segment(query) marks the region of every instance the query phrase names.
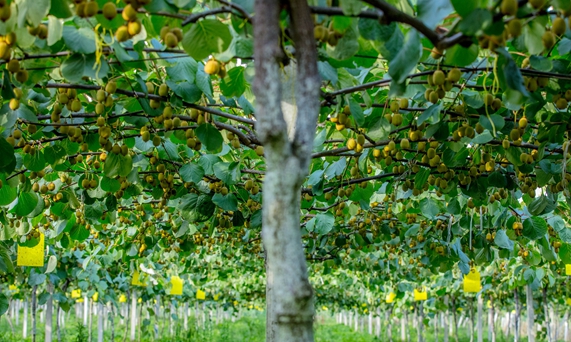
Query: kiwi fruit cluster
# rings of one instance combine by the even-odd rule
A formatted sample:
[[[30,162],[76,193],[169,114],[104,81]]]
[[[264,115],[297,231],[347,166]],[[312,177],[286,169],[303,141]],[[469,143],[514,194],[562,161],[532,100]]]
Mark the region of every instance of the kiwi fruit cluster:
[[[503,105],[503,103],[501,99],[496,97],[492,94],[491,93],[487,93],[483,98],[485,107],[486,106],[487,111],[492,111],[494,112],[499,110]]]
[[[320,42],[329,44],[331,46],[337,46],[339,39],[343,38],[343,33],[333,29],[332,24],[330,24],[328,28],[323,25],[318,25],[314,26],[314,39]]]
[[[336,124],[336,128],[339,132],[340,131],[344,130],[346,128],[350,128],[351,126],[351,119],[350,121],[351,112],[350,108],[348,105],[343,108],[343,110],[338,113],[337,116],[333,117],[330,118],[330,121]]]
[[[75,6],[76,15],[79,17],[83,18],[87,18],[95,16],[98,12],[99,10],[99,6],[97,2],[98,1],[93,0],[89,1],[83,0],[74,0]]]
[[[346,143],[346,147],[350,150],[353,150],[358,153],[362,152],[364,148],[365,140],[365,136],[362,134],[358,134],[356,138],[349,138]]]
[[[110,108],[113,106],[114,102],[112,95],[116,92],[117,88],[116,81],[110,80],[105,87],[98,90],[95,97],[98,103],[95,106],[95,114],[101,115],[105,113],[106,108]],[[98,127],[100,121],[98,117]]]
[[[437,103],[441,99],[445,97],[446,92],[451,90],[454,84],[460,80],[461,76],[461,71],[457,68],[453,68],[446,73],[444,70],[439,69],[434,71],[433,75],[428,75],[427,80],[429,87],[425,92],[425,99],[429,102],[433,103]]]
[[[390,123],[398,127],[403,123],[403,115],[399,113],[402,108],[403,110],[408,108],[408,99],[404,98],[400,99],[395,99],[390,101],[389,105],[390,113],[385,114],[385,118]]]
[[[142,25],[141,21],[137,18],[137,8],[130,4],[129,4],[122,10],[122,16],[126,23],[118,28],[115,34],[117,41],[122,42],[127,40],[140,33],[142,29]]]
[[[553,95],[552,100],[552,101],[559,110],[563,110],[567,109],[568,105],[571,100],[571,89],[568,89],[564,92],[558,93]]]
[[[14,32],[10,32],[4,36],[0,36],[0,59],[2,59],[8,61],[11,59],[12,55],[12,48],[15,46],[16,42],[16,35]]]
[[[209,74],[210,75],[217,75],[221,78],[224,78],[226,75],[226,70],[224,64],[219,62],[219,61],[214,58],[210,58],[205,64],[204,69],[205,73]]]
[[[48,35],[48,26],[42,23],[36,27],[28,26],[27,30],[32,36],[36,36],[38,38],[42,40],[46,39]]]
[[[165,26],[161,29],[160,33],[160,37],[163,41],[164,45],[168,47],[169,48],[173,48],[177,47],[180,42],[181,42],[183,38],[183,34],[181,29],[179,28],[170,28],[169,26]]]

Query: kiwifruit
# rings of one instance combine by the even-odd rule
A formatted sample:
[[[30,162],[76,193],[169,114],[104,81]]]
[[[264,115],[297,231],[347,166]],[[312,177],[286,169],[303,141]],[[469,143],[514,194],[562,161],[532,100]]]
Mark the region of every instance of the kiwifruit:
[[[518,9],[518,4],[517,0],[502,0],[500,7],[502,14],[512,16],[516,14]]]
[[[436,70],[433,75],[433,81],[434,85],[439,86],[443,84],[444,84],[446,78],[444,72],[441,70]]]
[[[491,108],[495,111],[499,110],[502,106],[502,102],[501,99],[497,98],[495,98],[492,102]]]
[[[399,108],[402,109],[407,109],[408,107],[408,102],[409,102],[407,98],[401,98],[399,101]]]
[[[539,9],[543,7],[545,5],[546,1],[547,0],[528,0],[529,4],[535,9]]]
[[[177,37],[178,42],[181,42],[183,39],[183,33],[181,29],[179,28],[173,28],[171,32]]]
[[[7,68],[11,73],[15,73],[19,71],[20,69],[20,64],[18,60],[16,59],[11,59],[7,64]]]
[[[129,38],[129,31],[127,26],[123,25],[117,29],[117,30],[115,35],[118,42],[123,42],[128,40]]]
[[[137,12],[135,8],[130,4],[128,4],[128,5],[124,7],[122,14],[123,19],[127,21],[133,21],[135,20],[137,16]]]
[[[105,91],[110,94],[114,94],[115,93],[117,89],[117,85],[115,81],[112,80],[108,82],[105,88]]]
[[[461,73],[460,69],[456,68],[454,68],[450,70],[447,76],[448,81],[455,83],[459,81],[461,77]]]
[[[171,32],[168,32],[165,36],[164,41],[165,45],[170,48],[174,48],[175,47],[178,45],[178,40],[175,34]]]
[[[440,59],[443,55],[442,51],[438,50],[435,46],[431,51],[431,52],[430,56],[434,59]]]
[[[392,118],[392,124],[398,127],[399,126],[402,124],[403,120],[403,118],[401,114],[399,113],[395,113]]]
[[[552,31],[555,35],[560,36],[564,34],[566,30],[566,26],[565,21],[564,19],[560,17],[556,17],[553,21],[552,26]]]
[[[15,73],[15,77],[17,81],[21,83],[25,83],[28,79],[28,74],[27,70],[23,69],[20,69],[19,71]]]
[[[74,99],[71,104],[71,109],[73,112],[77,112],[81,110],[82,106],[80,100],[78,99]]]
[[[153,83],[151,82],[146,82],[146,84],[147,90],[149,94],[154,94],[155,90],[155,87]]]
[[[4,23],[5,22],[10,18],[11,14],[11,8],[9,5],[5,5],[7,6],[0,7],[0,21],[1,19]]]
[[[20,105],[20,101],[18,99],[14,98],[12,98],[9,102],[9,106],[12,110],[16,110],[18,109]]]
[[[130,36],[134,36],[140,33],[142,29],[141,23],[138,19],[128,23],[127,28],[128,26],[128,32]]]
[[[479,134],[483,133],[484,129],[484,128],[479,122],[477,123],[476,124],[475,129],[478,134]]]
[[[48,30],[47,25],[43,24],[40,24],[38,27],[38,31],[39,29],[37,36],[40,39],[46,39],[48,34]]]
[[[566,109],[568,105],[568,101],[563,97],[562,97],[558,99],[556,103],[556,107],[561,110]]]
[[[487,93],[484,98],[484,104],[489,107],[491,106],[494,100],[494,96],[492,94],[488,93]]]
[[[10,46],[13,46],[16,42],[17,38],[15,32],[12,31],[12,32],[7,33],[5,37],[4,38],[5,42]]]
[[[90,17],[94,16],[98,13],[99,7],[98,3],[97,2],[93,0],[94,1],[87,2],[85,6],[84,13],[86,17]]]
[[[207,61],[207,62],[205,65],[204,70],[207,74],[211,75],[216,74],[219,72],[220,68],[220,64],[217,60],[211,59]]]
[[[518,124],[519,128],[524,129],[527,127],[528,121],[526,117],[523,117],[519,119]]]
[[[432,103],[437,103],[439,99],[439,95],[437,91],[432,91],[429,96],[429,101]]]
[[[510,147],[510,143],[508,139],[504,139],[502,142],[502,146],[504,149],[508,149]]]
[[[403,138],[400,143],[401,150],[402,149],[409,149],[410,147],[410,143],[408,139],[404,138]]]
[[[105,18],[109,20],[111,20],[115,18],[117,14],[117,9],[115,3],[111,1],[106,3],[105,4],[102,9],[102,13]]]
[[[159,88],[158,92],[159,96],[164,97],[168,95],[168,88],[167,84],[164,83],[160,85]]]
[[[550,50],[555,44],[556,40],[556,38],[555,34],[551,31],[545,31],[545,32],[542,37],[542,41],[544,46],[546,50]]]
[[[513,142],[514,141],[518,140],[521,136],[519,130],[515,128],[510,131],[510,138]]]
[[[314,38],[319,41],[326,42],[328,39],[328,29],[321,25],[316,25],[314,28]]]

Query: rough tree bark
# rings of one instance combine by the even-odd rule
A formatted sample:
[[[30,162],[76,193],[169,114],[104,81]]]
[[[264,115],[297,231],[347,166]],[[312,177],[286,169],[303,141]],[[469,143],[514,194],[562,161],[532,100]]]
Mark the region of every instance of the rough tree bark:
[[[530,342],[534,342],[535,340],[535,325],[533,301],[533,292],[530,284],[529,284],[527,285],[526,286],[526,299],[527,303],[528,325],[527,329],[528,335],[528,341]]]
[[[259,0],[254,3],[256,14],[254,24],[256,73],[253,88],[256,98],[256,128],[259,140],[263,143],[266,160],[266,173],[263,188],[263,220],[262,237],[266,253],[267,281],[266,289],[267,315],[266,342],[313,341],[313,324],[314,308],[312,287],[309,282],[304,250],[301,242],[300,221],[300,188],[308,172],[319,110],[320,80],[317,69],[317,55],[313,34],[313,23],[306,0],[290,0],[288,8],[290,15],[292,37],[295,45],[295,62],[297,66],[297,76],[295,80],[295,99],[297,116],[290,122],[294,127],[288,127],[282,108],[281,63],[284,58],[281,42],[280,11],[283,4],[278,1],[265,1]]]

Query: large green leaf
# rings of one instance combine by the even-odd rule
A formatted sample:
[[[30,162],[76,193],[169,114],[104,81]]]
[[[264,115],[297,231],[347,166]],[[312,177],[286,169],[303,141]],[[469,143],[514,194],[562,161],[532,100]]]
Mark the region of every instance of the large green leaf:
[[[0,137],[0,154],[3,158],[0,158],[0,172],[11,173],[14,169],[16,161],[14,153],[14,148],[2,137]]]
[[[85,54],[90,54],[95,53],[96,50],[95,35],[93,30],[88,28],[77,28],[73,26],[64,26],[62,35],[64,40],[66,44],[72,51]]]
[[[454,10],[449,0],[419,0],[417,3],[417,17],[427,26],[433,30],[438,24]]]
[[[219,131],[211,124],[205,123],[196,128],[195,131],[196,135],[207,150],[213,152],[219,152],[222,150],[223,138]]]
[[[536,240],[542,237],[544,237],[547,232],[547,224],[543,218],[534,216],[527,219],[523,222],[523,235],[528,238],[532,240]]]
[[[408,31],[404,45],[398,54],[389,64],[389,74],[395,82],[399,84],[403,83],[411,71],[415,69],[422,53],[422,47],[419,35],[415,30]]]
[[[124,156],[120,154],[109,153],[106,160],[104,164],[104,172],[107,177],[123,176],[125,177],[129,175],[133,168],[133,164],[131,156],[128,155]]]
[[[218,20],[214,19],[204,19],[192,25],[190,29],[184,35],[182,45],[185,51],[196,60],[201,60],[214,53],[220,53],[228,48],[232,40],[232,36],[227,26]]]
[[[496,232],[496,235],[494,239],[495,244],[499,247],[504,249],[513,250],[514,246],[514,242],[508,237],[505,230],[501,229]]]

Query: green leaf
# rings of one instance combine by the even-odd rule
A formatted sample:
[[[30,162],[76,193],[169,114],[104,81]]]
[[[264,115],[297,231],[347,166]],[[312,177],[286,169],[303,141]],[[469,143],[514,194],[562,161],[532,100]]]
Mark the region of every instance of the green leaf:
[[[537,216],[541,215],[546,214],[554,210],[557,206],[555,202],[550,199],[546,196],[542,195],[542,196],[535,198],[528,206],[528,210],[531,215]]]
[[[236,183],[240,180],[240,172],[239,163],[235,162],[229,163],[225,163],[221,162],[214,165],[214,175],[228,185],[232,185]]]
[[[493,18],[491,12],[487,9],[477,8],[467,14],[462,21],[461,20],[458,26],[458,30],[462,32],[467,36],[471,36],[475,35],[479,31],[487,26],[492,23]]]
[[[524,81],[519,68],[513,59],[511,55],[506,49],[502,48],[498,48],[495,50],[498,55],[498,70],[502,70],[502,72],[498,73],[500,77],[500,81],[504,81],[509,88],[519,92],[524,96],[529,96],[528,92],[524,85]]]
[[[37,27],[41,22],[48,14],[50,10],[51,4],[51,0],[24,0],[18,5],[19,11],[25,11],[27,20],[33,27]]]
[[[106,177],[104,177],[100,182],[102,190],[108,192],[116,192],[120,190],[121,188],[121,183],[117,179]]]
[[[47,164],[42,151],[40,150],[36,150],[34,154],[26,154],[24,157],[24,166],[30,171],[40,171],[44,169]]]
[[[450,0],[453,6],[455,11],[462,17],[465,17],[471,13],[477,8],[479,7],[478,5],[478,1],[453,0]]]
[[[494,239],[495,244],[499,247],[504,249],[513,250],[514,245],[514,241],[510,240],[506,233],[506,231],[502,229],[501,229],[496,232],[496,235]]]
[[[96,49],[95,38],[95,34],[93,30],[85,27],[79,29],[73,26],[64,26],[62,35],[67,47],[73,51],[84,54],[90,54],[95,53]]]
[[[201,181],[204,176],[205,173],[203,168],[199,165],[194,163],[189,163],[184,165],[180,168],[179,173],[182,179],[186,182],[193,182],[193,183],[197,184]]]
[[[90,231],[84,227],[85,226],[78,224],[74,224],[70,231],[70,237],[74,240],[76,240],[80,242],[83,241],[89,237],[90,233]]]
[[[553,66],[551,59],[541,56],[537,56],[533,55],[531,56],[530,57],[530,64],[532,68],[540,71],[548,72],[552,70]]]
[[[9,307],[9,302],[8,298],[3,294],[5,293],[0,292],[0,317],[6,313],[8,311]]]
[[[440,209],[438,205],[434,200],[429,198],[426,198],[420,201],[420,209],[423,215],[426,217],[431,219],[436,217],[439,213]]]
[[[217,206],[214,204],[209,196],[203,195],[199,196],[191,193],[186,195],[182,197],[178,208],[181,212],[184,218],[191,222],[202,222],[208,220],[213,214]]]
[[[544,219],[540,217],[534,217],[527,218],[523,223],[523,236],[524,236],[532,240],[536,240],[544,236],[547,232],[547,225]]]
[[[20,216],[26,216],[31,213],[35,209],[39,199],[38,195],[34,193],[25,192],[21,192],[18,196],[18,201],[15,207],[10,211]]]
[[[47,265],[47,267],[45,273],[46,274],[52,273],[55,269],[57,265],[57,258],[55,255],[51,255],[49,258]]]
[[[440,120],[440,113],[442,108],[442,104],[440,103],[436,103],[438,104],[434,104],[429,107],[419,116],[417,120],[417,124],[420,125],[426,121],[433,124],[438,123]]]
[[[474,44],[467,48],[460,46],[458,44],[446,50],[445,59],[444,63],[446,64],[453,65],[459,67],[467,66],[471,64],[476,60],[478,56],[479,50],[478,45]]]
[[[363,5],[359,2],[361,1],[353,0],[340,0],[340,6],[344,14],[348,16],[355,15],[359,14]]]
[[[328,212],[326,213],[317,214],[315,218],[316,220],[315,224],[314,231],[315,232],[320,235],[324,235],[330,232],[333,228],[333,227],[335,220],[334,215]]]
[[[432,29],[434,29],[438,23],[439,23],[453,11],[453,8],[449,0],[419,0],[417,3],[417,19],[421,20],[425,25]]]
[[[176,83],[169,79],[166,83],[171,90],[177,95],[181,97],[185,101],[190,103],[194,103],[200,100],[202,93],[198,86],[192,83],[186,82],[187,81]]]
[[[571,264],[571,244],[567,243],[563,243],[561,247],[559,249],[559,256],[564,264]]]
[[[5,138],[0,137],[0,156],[3,156],[0,159],[0,171],[6,173],[11,173],[14,169],[16,165],[16,159],[14,153],[14,148],[7,142]]]
[[[78,82],[82,79],[84,70],[86,65],[84,56],[79,54],[73,54],[67,59],[63,62],[60,68],[63,77],[72,82]]]
[[[225,195],[225,196],[219,193],[218,193],[213,196],[212,201],[219,207],[226,211],[236,211],[238,208],[238,204],[237,199],[235,195],[230,193],[230,194]]]
[[[411,71],[415,69],[418,62],[422,54],[422,46],[419,35],[416,30],[410,30],[407,35],[404,45],[398,54],[389,64],[389,74],[395,82],[400,84],[403,83]]]
[[[472,140],[472,144],[484,144],[492,140],[493,140],[493,138],[490,132],[486,130],[482,133],[475,136]]]
[[[167,74],[170,80],[176,82],[181,82],[185,81],[190,83],[194,83],[196,73],[198,69],[198,63],[193,59],[189,57],[184,58],[176,59],[174,65],[169,67],[165,68]]]
[[[194,24],[192,24],[190,29],[184,35],[182,45],[185,51],[196,60],[202,60],[213,53],[220,53],[228,48],[232,40],[232,36],[227,26],[218,20],[214,19],[203,19]]]
[[[62,38],[63,30],[63,23],[61,19],[59,19],[52,15],[48,16],[48,31],[47,42],[48,46],[52,46]]]
[[[246,89],[246,82],[244,74],[246,68],[240,67],[234,67],[228,71],[228,74],[222,80],[220,84],[220,89],[223,95],[229,97],[235,96],[238,97],[244,93]]]
[[[213,152],[219,152],[222,150],[223,138],[219,131],[211,124],[206,123],[202,124],[195,129],[195,133],[198,138],[208,151]]]
[[[110,178],[119,176],[127,177],[133,168],[133,164],[131,156],[128,155],[124,156],[120,154],[109,153],[106,160],[104,164],[104,172],[106,176]]]
[[[532,20],[527,23],[523,28],[523,34],[525,45],[527,49],[529,54],[534,55],[541,53],[544,49],[542,38],[543,34],[545,33],[545,29],[544,25],[537,21]]]
[[[49,13],[54,16],[58,18],[62,18],[63,19],[68,18],[73,15],[72,14],[68,1],[69,0],[51,0],[51,5]]]

